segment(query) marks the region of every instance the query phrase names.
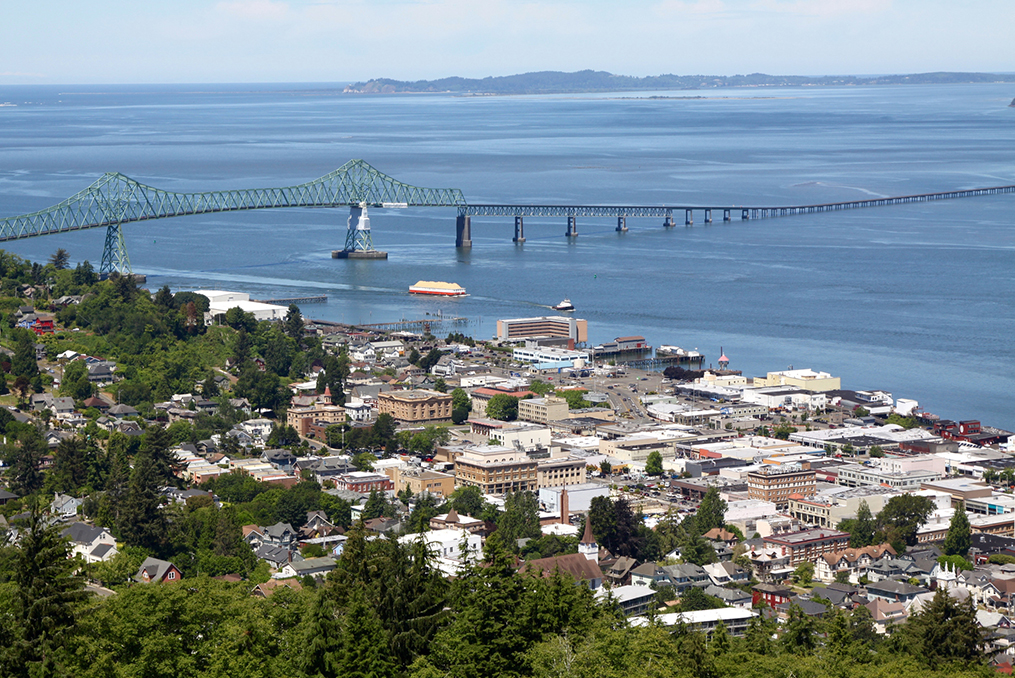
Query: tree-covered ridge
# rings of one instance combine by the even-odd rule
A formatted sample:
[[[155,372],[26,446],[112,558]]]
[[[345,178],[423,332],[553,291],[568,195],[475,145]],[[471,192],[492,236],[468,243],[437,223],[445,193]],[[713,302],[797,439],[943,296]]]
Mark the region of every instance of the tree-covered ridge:
[[[349,85],[346,91],[365,93],[395,93],[399,92],[521,94],[583,92],[601,92],[649,90],[689,90],[746,87],[876,85],[1005,82],[1015,82],[1015,74],[941,72],[903,75],[865,76],[804,76],[755,74],[726,76],[712,75],[679,75],[669,74],[641,77],[618,75],[603,71],[585,70],[575,72],[544,71],[504,76],[490,76],[480,79],[456,77],[449,77],[432,80],[405,81],[386,78],[378,78]]]
[[[352,530],[337,566],[321,584],[297,591],[281,588],[268,598],[252,596],[250,582],[230,583],[197,576],[178,583],[135,585],[108,597],[85,597],[57,532],[34,512],[25,525],[20,546],[0,548],[0,603],[0,674],[7,676],[91,676],[212,677],[289,676],[314,678],[354,676],[429,678],[439,676],[629,677],[744,678],[783,676],[858,678],[890,676],[955,677],[994,675],[971,602],[957,603],[943,591],[887,637],[877,634],[866,607],[849,612],[830,608],[823,618],[806,616],[795,606],[781,625],[764,611],[750,622],[744,638],[735,638],[720,624],[707,636],[684,625],[664,626],[653,613],[632,625],[606,595],[598,595],[560,571],[537,577],[520,566],[496,533],[488,539],[481,562],[470,563],[453,581],[445,578],[421,542],[369,538],[360,526]]]

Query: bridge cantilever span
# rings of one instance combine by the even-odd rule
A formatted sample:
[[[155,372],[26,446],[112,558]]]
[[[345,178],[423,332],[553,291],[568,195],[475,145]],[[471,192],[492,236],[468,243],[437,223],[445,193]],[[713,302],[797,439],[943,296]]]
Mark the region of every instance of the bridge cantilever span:
[[[370,240],[366,207],[457,207],[456,247],[471,247],[471,217],[515,217],[515,243],[524,243],[523,217],[566,217],[568,237],[578,236],[578,217],[616,217],[618,232],[627,232],[626,218],[663,218],[663,227],[672,228],[676,223],[674,214],[683,210],[685,225],[692,226],[694,212],[702,211],[704,223],[711,223],[713,211],[722,211],[723,221],[730,222],[737,213],[744,220],[1008,193],[1015,193],[1014,185],[807,205],[765,207],[736,205],[558,205],[468,204],[460,189],[419,188],[396,180],[360,160],[351,160],[340,168],[316,180],[294,186],[181,194],[144,185],[119,173],[106,173],[89,187],[58,204],[39,212],[0,219],[0,241],[4,241],[106,226],[107,230],[100,274],[131,271],[122,232],[122,224],[170,217],[231,211],[287,207],[352,207],[349,232],[345,252],[362,250]]]
[[[423,188],[406,184],[380,172],[362,160],[351,160],[337,170],[315,180],[294,186],[195,193],[178,193],[147,186],[119,173],[107,173],[87,188],[52,207],[33,213],[0,219],[0,241],[4,241],[106,226],[107,232],[100,273],[129,272],[130,266],[123,240],[122,225],[127,223],[179,216],[243,210],[289,207],[373,207],[396,206],[459,207],[466,202],[460,190]]]

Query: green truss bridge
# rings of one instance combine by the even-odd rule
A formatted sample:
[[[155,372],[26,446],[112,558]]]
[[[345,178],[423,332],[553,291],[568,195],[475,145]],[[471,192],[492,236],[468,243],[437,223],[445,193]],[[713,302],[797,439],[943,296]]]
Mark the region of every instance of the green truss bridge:
[[[131,273],[122,227],[126,223],[179,216],[243,210],[295,207],[350,207],[345,248],[332,253],[334,257],[387,258],[385,253],[374,251],[367,212],[368,207],[456,207],[456,247],[471,247],[471,217],[513,217],[515,222],[514,243],[524,243],[524,216],[567,218],[566,237],[578,237],[577,218],[617,218],[617,232],[627,232],[626,218],[663,218],[663,227],[674,227],[682,211],[685,225],[693,225],[695,211],[702,214],[704,223],[711,223],[713,211],[721,214],[723,221],[758,219],[938,200],[1015,193],[1015,185],[998,186],[820,204],[765,207],[737,205],[570,205],[468,204],[459,189],[422,188],[406,184],[376,170],[363,160],[353,160],[321,178],[297,186],[195,193],[176,193],[145,185],[118,173],[107,173],[89,187],[52,207],[30,214],[0,219],[0,241],[4,241],[99,227],[107,227],[100,274]]]
[[[0,219],[0,241],[4,241],[102,227],[107,228],[100,274],[107,275],[115,271],[124,274],[131,271],[122,228],[123,224],[171,217],[243,210],[296,207],[350,207],[357,217],[368,207],[463,207],[467,204],[460,190],[422,188],[406,184],[380,172],[362,160],[351,160],[338,169],[318,179],[295,186],[195,193],[176,193],[148,186],[118,173],[106,173],[86,189],[47,209],[24,215]],[[350,218],[346,250],[373,250],[368,221],[362,228],[363,220]]]

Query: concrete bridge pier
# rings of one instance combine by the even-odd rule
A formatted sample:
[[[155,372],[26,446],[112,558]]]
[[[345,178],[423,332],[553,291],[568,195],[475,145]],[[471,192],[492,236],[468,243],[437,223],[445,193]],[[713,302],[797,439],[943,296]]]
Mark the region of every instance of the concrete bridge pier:
[[[567,230],[565,234],[568,237],[575,237],[578,235],[576,221],[576,216],[568,216],[567,226]]]
[[[627,232],[628,230],[626,223],[626,216],[618,216],[618,222],[616,230],[618,232]]]
[[[524,243],[525,241],[523,223],[523,217],[519,216],[515,216],[515,232],[513,242],[518,243]]]
[[[690,209],[685,209],[685,225],[693,225],[693,211]]]
[[[710,209],[705,209],[704,214],[704,223],[708,224],[712,223],[712,210]]]
[[[729,209],[724,209],[723,212],[723,222],[727,222],[731,221],[731,210]]]
[[[471,217],[467,215],[458,215],[456,222],[456,247],[461,248],[471,248],[472,244],[471,237]]]
[[[749,210],[747,209],[743,209],[742,212],[742,217],[741,215],[742,220],[748,220],[749,218]]]
[[[672,214],[668,214],[665,218],[663,226],[666,228],[675,228],[675,222]]]

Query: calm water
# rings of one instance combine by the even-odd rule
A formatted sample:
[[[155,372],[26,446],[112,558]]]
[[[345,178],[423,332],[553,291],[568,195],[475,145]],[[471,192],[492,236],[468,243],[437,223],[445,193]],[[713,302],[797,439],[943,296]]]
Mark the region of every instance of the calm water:
[[[1015,381],[1015,196],[1008,195],[759,221],[662,229],[661,220],[628,220],[628,234],[614,233],[615,220],[579,220],[579,238],[567,243],[563,220],[526,219],[526,244],[513,245],[511,219],[474,219],[472,251],[454,250],[454,210],[372,210],[374,245],[391,253],[387,262],[335,261],[329,255],[344,244],[347,210],[275,210],[181,218],[127,226],[127,240],[134,271],[148,273],[150,286],[234,288],[260,298],[325,293],[330,302],[303,308],[313,318],[376,323],[440,312],[472,318],[470,334],[492,336],[496,318],[551,313],[546,307],[569,296],[597,342],[628,334],[703,351],[714,364],[721,347],[747,376],[794,365],[838,374],[847,388],[883,388],[948,418],[982,418],[984,422],[1015,429],[1011,392]],[[45,208],[83,188],[105,171],[117,171],[157,187],[181,191],[290,185],[319,177],[355,157],[414,185],[461,188],[470,202],[799,204],[1015,183],[1015,115],[1010,84],[879,88],[730,90],[704,93],[707,99],[649,98],[622,95],[465,98],[438,96],[349,97],[291,87],[0,87],[0,125],[0,216]],[[21,256],[43,260],[59,247],[99,264],[104,232],[97,230],[5,244]],[[420,278],[454,281],[469,289],[470,298],[442,301],[409,297],[405,289]]]

